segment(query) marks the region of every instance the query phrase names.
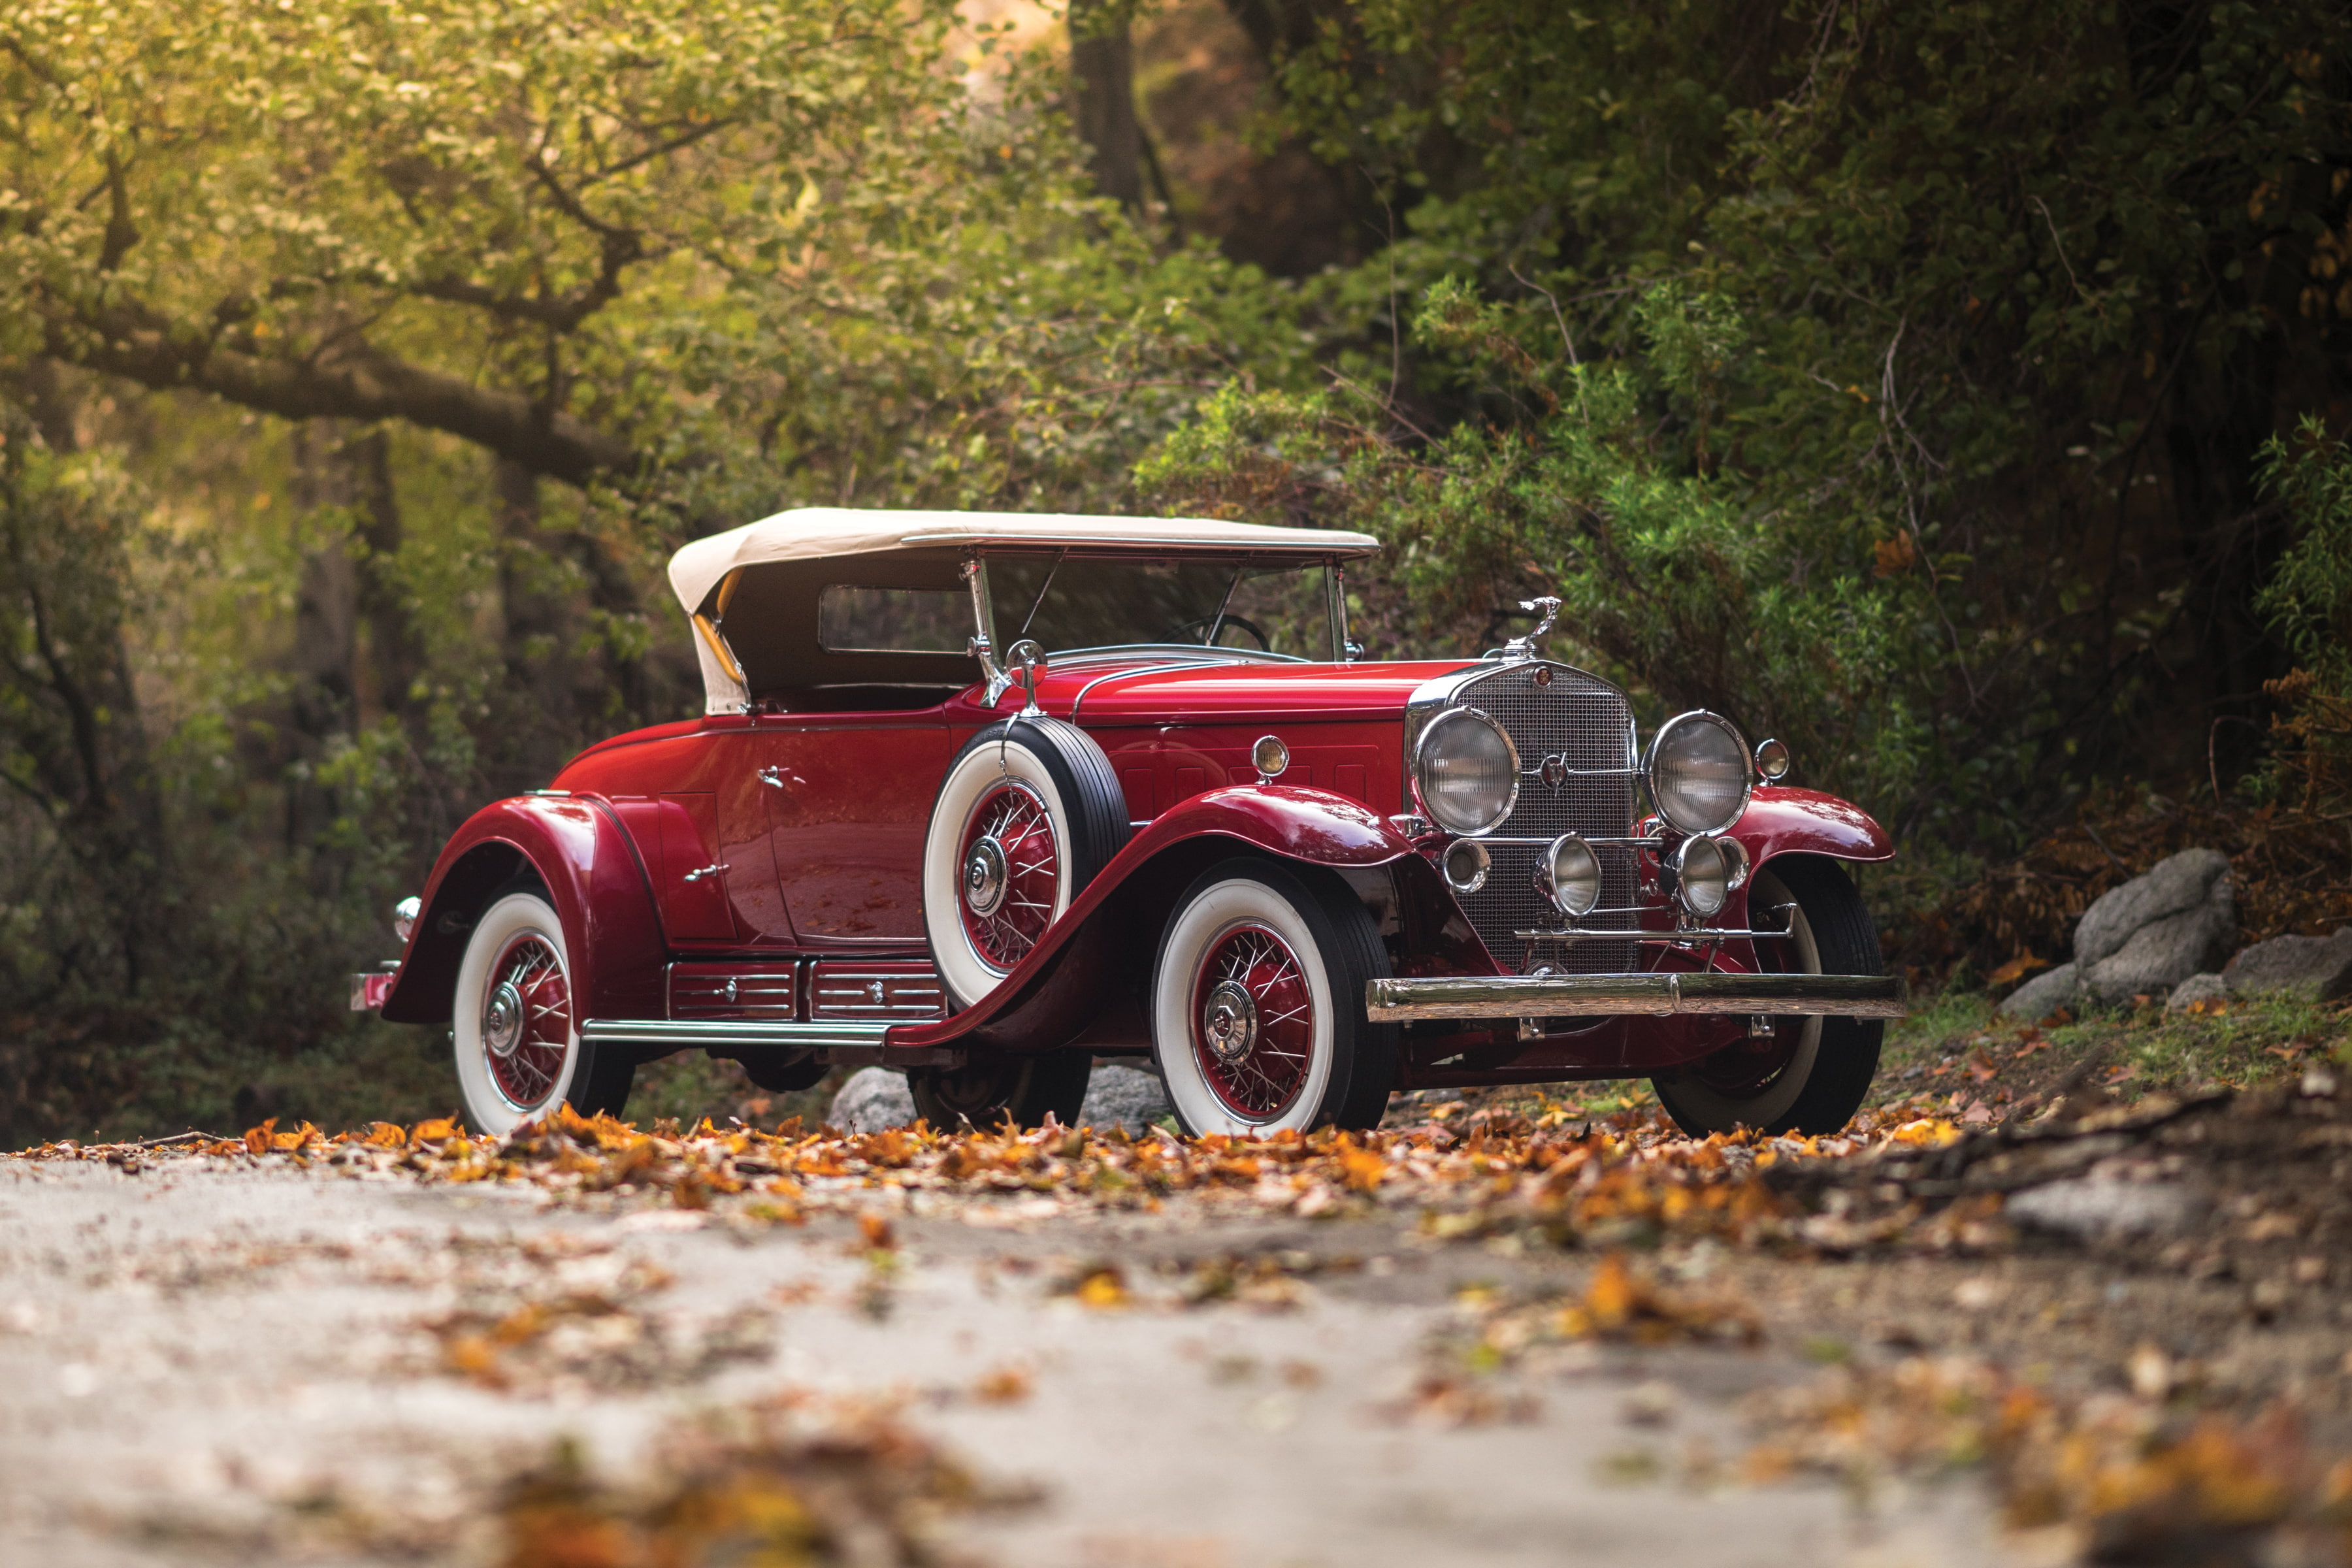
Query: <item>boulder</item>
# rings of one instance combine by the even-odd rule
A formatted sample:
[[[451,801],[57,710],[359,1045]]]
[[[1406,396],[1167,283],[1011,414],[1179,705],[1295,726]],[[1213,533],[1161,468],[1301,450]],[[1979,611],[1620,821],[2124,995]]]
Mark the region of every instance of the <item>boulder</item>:
[[[2056,966],[2032,978],[2003,999],[1995,1009],[1998,1016],[2034,1022],[2077,1003],[2077,966],[2071,963]]]
[[[1078,1125],[1102,1130],[1115,1125],[1122,1128],[1131,1136],[1140,1136],[1153,1123],[1174,1110],[1160,1079],[1153,1074],[1132,1068],[1104,1065],[1094,1069],[1078,1118]]]
[[[2232,957],[2221,973],[2231,994],[2244,995],[2269,993],[2294,993],[2323,1003],[2352,994],[2352,927],[2344,927],[2325,939],[2290,934],[2251,945]]]
[[[2224,880],[2229,873],[2229,859],[2216,849],[2196,848],[2173,855],[2145,874],[2109,890],[2087,909],[2077,924],[2074,943],[2074,961],[2087,970],[2125,949],[2134,936],[2144,929],[2209,905],[2216,884]]]
[[[2137,1237],[2162,1237],[2189,1233],[2203,1220],[2211,1206],[2207,1195],[2180,1183],[2121,1181],[2097,1175],[2057,1181],[2011,1195],[2004,1209],[2010,1220],[2027,1228],[2084,1243]]]
[[[851,1133],[868,1133],[913,1123],[917,1117],[910,1091],[903,1074],[880,1068],[868,1068],[853,1074],[838,1092],[825,1120],[833,1125]]]
[[[2078,989],[2086,996],[2105,1003],[2122,1002],[2136,994],[2161,994],[2195,974],[2217,969],[2236,944],[2237,926],[2228,858],[2214,849],[2184,850],[2103,896],[2087,910],[2075,928],[2074,951]]]
[[[2225,1000],[2231,993],[2229,984],[2221,973],[2202,973],[2191,976],[2174,988],[2166,1005],[2167,1014],[2183,1013],[2196,1003]]]

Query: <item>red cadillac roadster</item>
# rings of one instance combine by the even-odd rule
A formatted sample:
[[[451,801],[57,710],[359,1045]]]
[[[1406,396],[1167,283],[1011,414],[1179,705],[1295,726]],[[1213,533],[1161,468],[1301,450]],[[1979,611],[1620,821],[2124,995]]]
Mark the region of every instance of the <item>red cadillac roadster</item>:
[[[1539,651],[1556,600],[1529,636],[1476,658],[1366,663],[1348,635],[1344,572],[1380,546],[1367,535],[1202,521],[805,508],[688,544],[669,566],[707,683],[705,716],[608,739],[575,757],[546,788],[485,806],[457,833],[396,921],[405,956],[354,984],[353,1001],[397,1022],[448,1026],[467,1116],[494,1133],[559,1106],[620,1113],[637,1065],[688,1047],[739,1060],[755,1084],[778,1091],[810,1086],[836,1063],[900,1068],[934,1125],[1074,1119],[1097,1058],[1147,1058],[1188,1131],[1241,1133],[1376,1123],[1394,1089],[1646,1076],[1683,1128],[1835,1131],[1862,1102],[1904,985],[1883,972],[1874,924],[1841,862],[1888,859],[1888,836],[1853,805],[1785,784],[1789,752],[1705,710],[1672,717],[1642,746],[1625,693]]]

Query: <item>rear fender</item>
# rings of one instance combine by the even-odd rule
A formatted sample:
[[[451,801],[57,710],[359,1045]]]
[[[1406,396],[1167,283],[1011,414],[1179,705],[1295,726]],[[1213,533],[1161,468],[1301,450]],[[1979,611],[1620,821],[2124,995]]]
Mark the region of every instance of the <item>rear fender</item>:
[[[1412,844],[1377,813],[1349,797],[1315,789],[1278,785],[1243,785],[1196,795],[1161,815],[1132,837],[1005,981],[974,1005],[941,1022],[893,1029],[891,1045],[923,1046],[965,1043],[1018,1051],[1053,1050],[1067,1044],[1118,998],[1119,984],[1147,984],[1159,934],[1178,896],[1202,870],[1240,850],[1254,849],[1293,862],[1358,874],[1414,857]]]
[[[1758,788],[1731,834],[1748,852],[1752,865],[1760,866],[1780,854],[1810,853],[1849,861],[1874,862],[1891,859],[1895,850],[1886,831],[1869,815],[1839,797],[1811,790],[1765,786]]]
[[[494,891],[527,870],[543,883],[562,921],[570,962],[575,1022],[595,1017],[638,1018],[663,1016],[666,949],[650,882],[635,846],[608,805],[592,796],[536,795],[513,797],[485,807],[465,824],[444,848],[427,885],[407,952],[382,1012],[394,1022],[426,1024],[449,1022],[457,974],[469,933]]]

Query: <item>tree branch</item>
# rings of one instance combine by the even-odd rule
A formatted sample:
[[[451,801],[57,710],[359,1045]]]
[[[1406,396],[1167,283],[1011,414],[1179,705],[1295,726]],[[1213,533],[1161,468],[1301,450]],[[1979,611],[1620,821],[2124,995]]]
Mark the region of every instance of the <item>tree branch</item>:
[[[45,351],[53,357],[163,390],[184,388],[209,392],[236,404],[291,419],[341,417],[364,421],[394,418],[459,437],[550,479],[581,488],[601,475],[627,473],[637,467],[641,457],[628,442],[567,414],[548,412],[523,394],[488,388],[378,352],[362,343],[323,358],[278,359],[175,338],[159,315],[127,304],[49,326]]]

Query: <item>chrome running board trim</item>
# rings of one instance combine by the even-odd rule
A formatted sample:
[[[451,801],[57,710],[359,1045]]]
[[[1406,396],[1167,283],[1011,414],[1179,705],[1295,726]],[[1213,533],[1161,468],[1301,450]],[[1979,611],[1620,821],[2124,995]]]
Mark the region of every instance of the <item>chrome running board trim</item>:
[[[1907,1013],[1907,988],[1902,976],[1654,973],[1634,973],[1373,979],[1366,984],[1366,1010],[1372,1022],[1454,1018],[1510,1018],[1570,1016],[1780,1015],[1899,1018]]]
[[[893,1024],[885,1021],[835,1020],[812,1022],[647,1019],[644,1020],[592,1020],[581,1026],[583,1043],[662,1047],[674,1050],[700,1047],[730,1054],[743,1050],[801,1050],[826,1063],[903,1066],[958,1066],[967,1054],[958,1047],[892,1047],[885,1042]]]

